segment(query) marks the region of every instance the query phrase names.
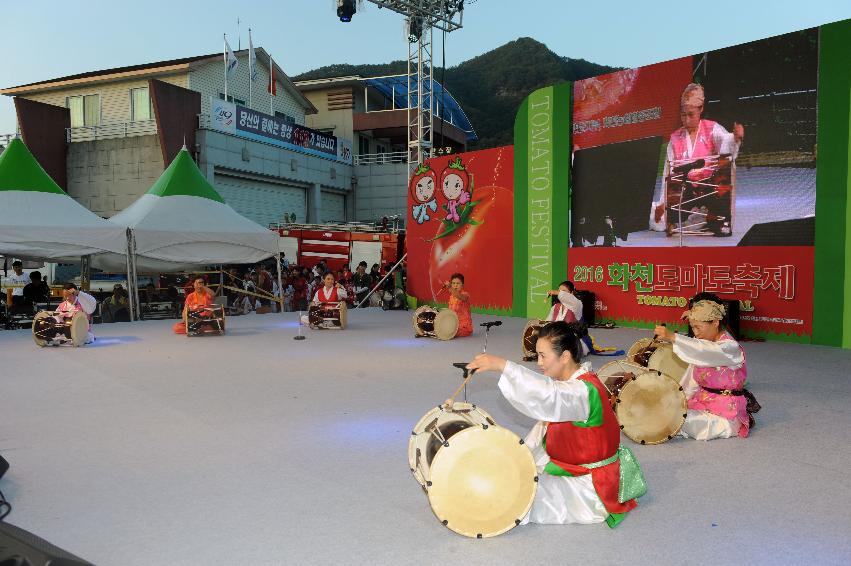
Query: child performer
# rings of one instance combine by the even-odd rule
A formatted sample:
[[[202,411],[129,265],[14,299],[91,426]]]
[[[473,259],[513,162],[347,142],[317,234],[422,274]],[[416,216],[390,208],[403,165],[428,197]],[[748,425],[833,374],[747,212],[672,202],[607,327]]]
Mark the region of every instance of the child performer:
[[[723,325],[725,306],[712,300],[699,300],[694,303],[691,309],[683,313],[694,334],[693,338],[675,333],[662,326],[657,326],[655,332],[658,338],[672,343],[674,351],[682,360],[690,364],[681,382],[688,401],[687,416],[680,435],[700,440],[748,436],[749,428],[755,423],[751,414],[759,411],[760,407],[751,393],[744,386],[747,376],[746,358],[743,349]]]
[[[463,290],[464,284],[464,276],[460,273],[456,273],[451,276],[450,281],[445,283],[445,287],[448,291],[450,295],[448,303],[448,307],[456,313],[459,323],[458,330],[456,334],[457,338],[471,335],[473,331],[470,307],[470,294]]]
[[[598,377],[579,365],[580,339],[571,324],[559,321],[542,328],[536,344],[539,368],[543,374],[490,354],[479,354],[466,368],[501,372],[497,388],[516,410],[538,421],[524,440],[531,451],[539,472],[538,487],[530,513],[523,519],[522,523],[559,524],[577,523],[584,524],[605,522],[613,528],[637,505],[636,499],[646,492],[643,476],[637,462],[629,449],[620,445],[620,429],[605,388]]]

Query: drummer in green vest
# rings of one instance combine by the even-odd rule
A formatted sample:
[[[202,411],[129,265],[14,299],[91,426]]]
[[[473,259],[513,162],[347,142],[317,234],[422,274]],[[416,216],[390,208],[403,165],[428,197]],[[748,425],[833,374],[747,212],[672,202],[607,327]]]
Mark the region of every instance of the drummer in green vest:
[[[503,395],[516,410],[538,421],[525,439],[538,467],[539,481],[534,503],[522,523],[559,524],[579,524],[604,523],[613,528],[637,505],[636,499],[646,492],[644,479],[637,462],[629,449],[620,445],[620,429],[605,388],[596,375],[580,365],[581,346],[579,334],[573,325],[560,321],[549,324],[541,330],[536,345],[540,373],[491,354],[480,354],[467,367],[474,370],[500,372],[498,387]]]

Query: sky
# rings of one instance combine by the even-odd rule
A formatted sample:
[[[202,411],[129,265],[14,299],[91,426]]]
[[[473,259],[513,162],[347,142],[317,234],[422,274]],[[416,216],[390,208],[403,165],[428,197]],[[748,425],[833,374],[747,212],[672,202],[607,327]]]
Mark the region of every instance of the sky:
[[[408,57],[402,16],[366,1],[350,23],[342,24],[335,15],[336,0],[244,0],[240,2],[181,0],[148,0],[134,4],[112,0],[45,0],[33,1],[0,0],[4,15],[0,24],[6,52],[0,61],[0,87],[9,87],[78,73],[218,52],[222,50],[222,34],[226,32],[233,48],[247,46],[249,26],[256,46],[264,46],[289,76],[334,63],[383,63]],[[468,0],[462,28],[447,35],[445,57],[448,68],[521,37],[533,37],[560,55],[614,66],[635,67],[851,18],[851,0],[716,0],[708,3],[665,0],[599,0],[580,2],[573,0]],[[0,134],[15,132],[14,107],[10,97],[0,96]],[[439,47],[434,54],[436,62],[442,58]]]

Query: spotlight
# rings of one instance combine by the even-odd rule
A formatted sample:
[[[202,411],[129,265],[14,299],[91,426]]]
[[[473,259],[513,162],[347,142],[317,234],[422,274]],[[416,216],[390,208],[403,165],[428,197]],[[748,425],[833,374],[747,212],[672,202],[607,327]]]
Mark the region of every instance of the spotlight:
[[[350,22],[353,16],[356,12],[355,0],[337,0],[337,15],[341,22]]]
[[[417,43],[422,35],[423,25],[423,21],[422,17],[418,16],[411,16],[408,21],[408,39],[410,43]]]

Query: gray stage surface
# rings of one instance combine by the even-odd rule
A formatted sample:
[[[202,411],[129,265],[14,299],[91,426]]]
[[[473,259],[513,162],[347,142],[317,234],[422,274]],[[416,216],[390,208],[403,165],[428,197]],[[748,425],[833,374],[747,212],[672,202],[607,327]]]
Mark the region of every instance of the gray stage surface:
[[[8,520],[100,565],[207,564],[627,564],[847,564],[850,556],[851,494],[846,486],[851,457],[848,447],[851,352],[828,348],[772,343],[746,343],[752,389],[763,406],[751,438],[706,442],[677,439],[658,446],[636,446],[629,441],[646,474],[650,491],[620,526],[522,526],[494,539],[474,540],[457,536],[438,523],[409,471],[406,450],[411,429],[427,410],[443,401],[459,383],[460,373],[448,364],[470,358],[483,347],[480,327],[473,337],[444,342],[412,338],[409,312],[351,311],[347,331],[309,331],[305,342],[294,341],[296,314],[230,318],[226,337],[187,338],[171,334],[171,320],[97,326],[98,342],[90,347],[37,349],[27,331],[0,331],[0,453],[12,464],[0,487],[15,507]],[[499,424],[524,435],[532,423],[514,411],[496,392],[496,375],[481,375],[471,381],[470,398],[492,414]],[[508,319],[491,333],[489,351],[517,359],[524,320]],[[594,330],[600,343],[625,347],[648,333],[636,330]],[[595,369],[609,359],[592,357]],[[473,316],[476,324],[491,317]]]

